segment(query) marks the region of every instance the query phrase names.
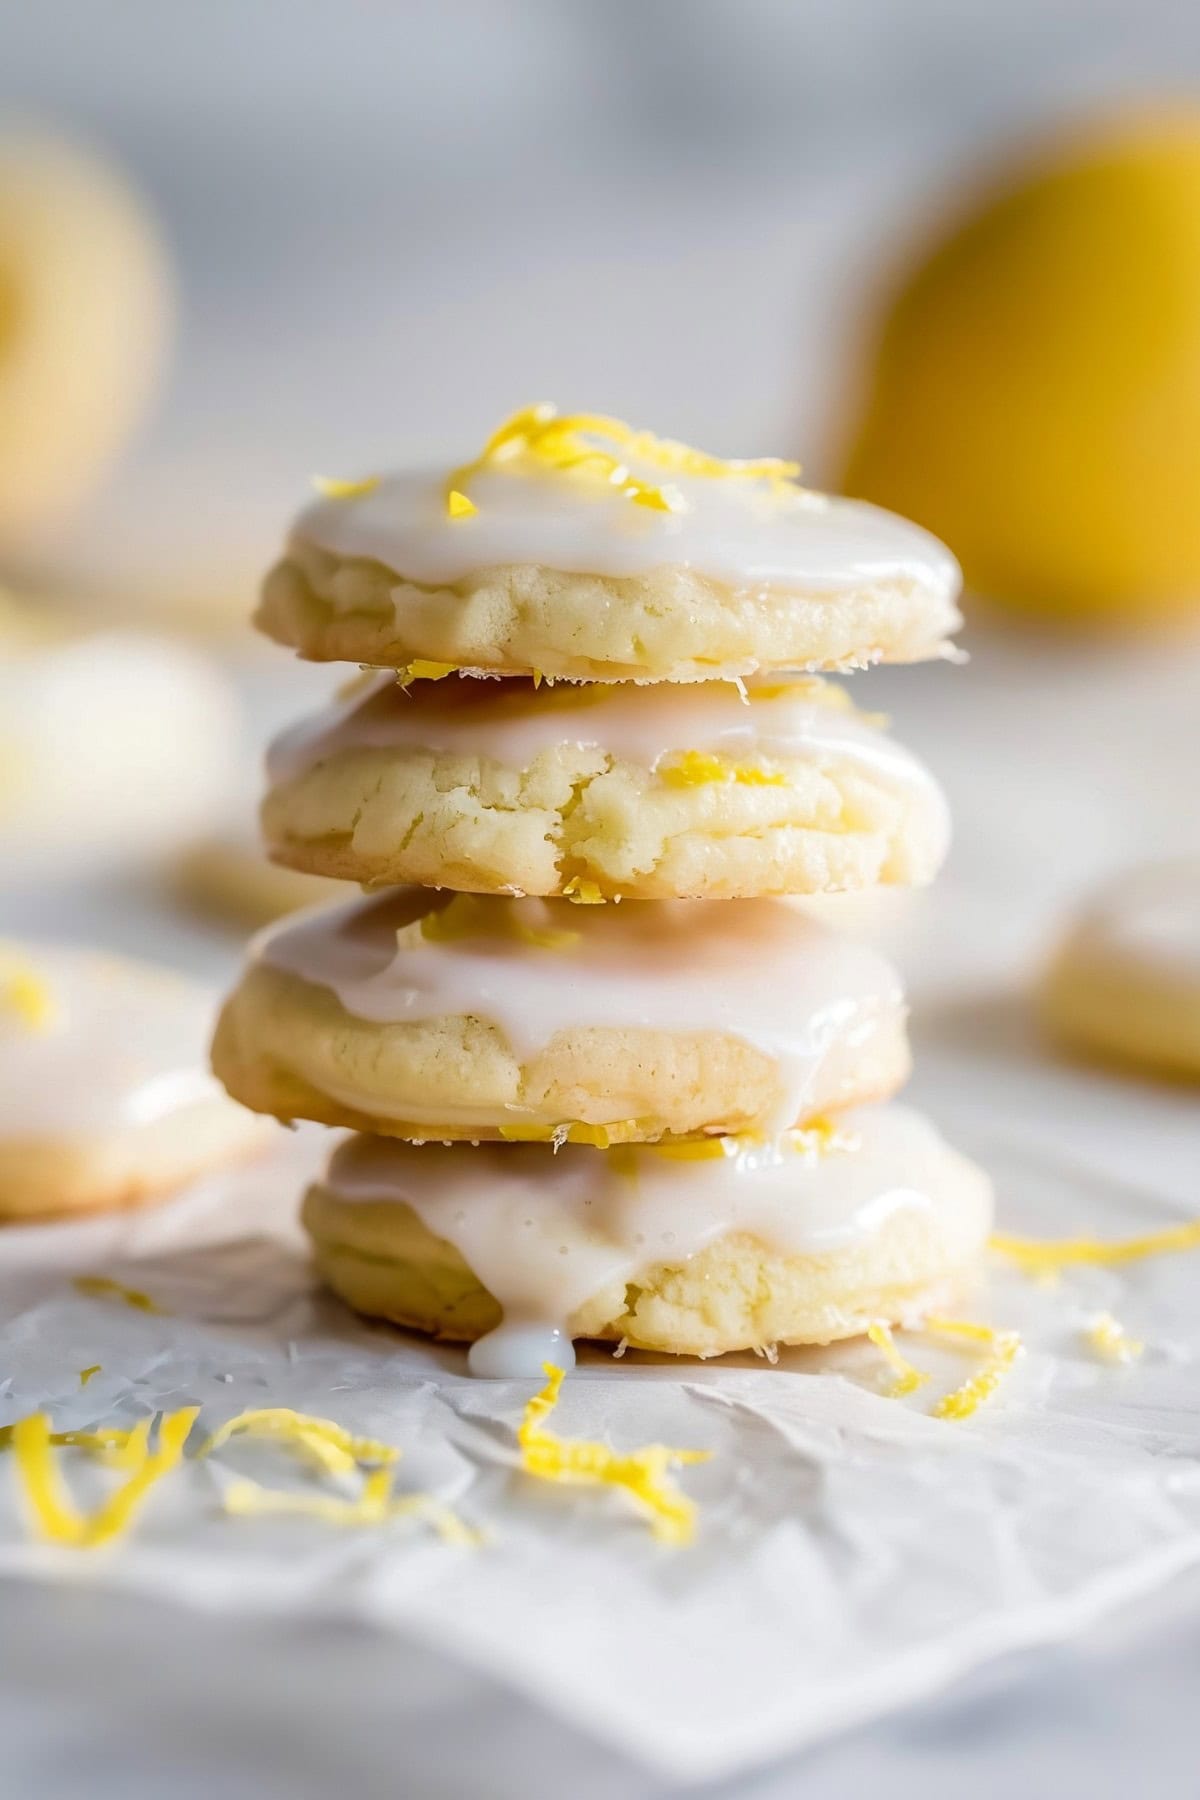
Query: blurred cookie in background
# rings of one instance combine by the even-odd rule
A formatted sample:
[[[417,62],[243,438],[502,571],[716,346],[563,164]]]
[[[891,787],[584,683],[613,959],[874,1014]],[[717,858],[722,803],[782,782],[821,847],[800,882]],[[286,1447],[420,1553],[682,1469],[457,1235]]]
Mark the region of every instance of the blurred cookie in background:
[[[1140,626],[1200,612],[1200,111],[1181,105],[1097,123],[1024,157],[963,211],[887,301],[877,345],[863,375],[865,402],[844,473],[843,488],[916,519],[950,543],[976,596],[1034,620],[1076,626]]]
[[[348,897],[346,882],[287,869],[267,860],[249,824],[242,833],[231,828],[199,839],[182,850],[170,872],[172,891],[187,908],[232,929],[253,929],[292,912]]]
[[[1200,856],[1196,857],[1129,869],[1106,883],[1070,923],[1045,975],[1039,999],[1047,1028],[1063,1045],[1172,1077],[1200,1081]]]
[[[47,134],[25,132],[0,136],[0,555],[26,551],[86,497],[101,479],[143,415],[154,393],[165,362],[172,315],[172,284],[166,252],[145,205],[118,170],[92,151]]]
[[[274,1132],[223,1096],[206,1063],[214,1007],[207,990],[170,972],[84,948],[0,941],[0,1224],[139,1206],[163,1197],[199,1176],[247,1157],[269,1145]]]
[[[159,861],[222,816],[238,772],[240,714],[230,683],[211,660],[186,645],[143,632],[91,629],[48,603],[20,602],[0,595],[0,887]]]

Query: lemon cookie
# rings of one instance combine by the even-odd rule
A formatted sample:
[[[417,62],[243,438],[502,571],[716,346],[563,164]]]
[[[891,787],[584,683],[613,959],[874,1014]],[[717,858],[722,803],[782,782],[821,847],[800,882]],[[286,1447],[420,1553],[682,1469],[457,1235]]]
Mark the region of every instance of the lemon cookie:
[[[1066,1044],[1181,1078],[1200,1079],[1200,858],[1147,866],[1120,875],[1091,900],[1071,925],[1046,974],[1041,999],[1043,1014],[1052,1032]]]
[[[264,1122],[229,1102],[203,1064],[212,1006],[204,990],[168,972],[85,949],[0,943],[0,1222],[55,1217],[140,1205],[174,1191],[195,1176],[246,1156],[270,1141]]]
[[[214,1069],[234,1097],[258,1111],[421,1140],[572,1137],[594,1142],[789,1126],[814,1114],[893,1092],[909,1071],[899,977],[876,952],[833,936],[786,901],[642,902],[583,907],[555,900],[448,897],[400,889],[375,899],[303,916],[259,936],[239,986],[224,1007],[213,1048]]]
[[[264,832],[273,858],[294,868],[378,885],[413,882],[479,892],[548,895],[583,889],[605,897],[713,898],[836,891],[884,882],[919,884],[932,879],[946,849],[949,816],[940,790],[922,765],[854,709],[842,689],[814,677],[760,690],[721,682],[642,688],[628,683],[542,686],[527,680],[423,680],[402,689],[388,673],[367,678],[365,690],[283,735],[269,753]]]
[[[608,1152],[570,1146],[555,1156],[538,1146],[408,1146],[377,1138],[357,1137],[336,1151],[326,1176],[306,1197],[303,1216],[324,1278],[357,1310],[445,1338],[474,1342],[472,1369],[483,1374],[535,1375],[548,1357],[562,1364],[572,1338],[601,1338],[660,1352],[706,1356],[784,1344],[823,1343],[862,1332],[874,1321],[900,1322],[942,1303],[969,1277],[991,1226],[991,1194],[985,1175],[943,1143],[923,1116],[889,1105],[848,1114],[834,1131],[792,1133],[770,1144],[727,1138],[689,1146],[625,1146]]]
[[[535,407],[504,423],[472,464],[326,485],[325,495],[301,515],[263,589],[257,622],[268,635],[309,658],[414,668],[430,663],[481,672],[586,680],[699,681],[787,669],[851,668],[882,660],[906,662],[943,654],[958,624],[959,568],[941,543],[916,526],[866,504],[828,498],[795,485],[796,466],[775,461],[727,462],[593,415],[558,416],[551,407]]]

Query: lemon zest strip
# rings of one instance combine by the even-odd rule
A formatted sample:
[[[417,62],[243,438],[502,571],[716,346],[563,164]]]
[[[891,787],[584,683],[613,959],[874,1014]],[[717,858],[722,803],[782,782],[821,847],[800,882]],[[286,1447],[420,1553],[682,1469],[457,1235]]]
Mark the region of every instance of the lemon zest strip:
[[[243,1435],[268,1438],[287,1443],[308,1456],[327,1473],[338,1475],[354,1472],[363,1463],[377,1463],[389,1468],[398,1461],[401,1453],[398,1448],[373,1439],[355,1436],[335,1421],[282,1408],[247,1409],[228,1420],[207,1437],[196,1454],[198,1459],[206,1458],[234,1437]]]
[[[495,430],[476,458],[454,470],[445,485],[446,512],[450,518],[468,516],[463,504],[476,512],[465,491],[472,477],[486,467],[506,464],[525,456],[555,473],[581,474],[618,490],[626,499],[655,511],[677,512],[686,510],[686,502],[676,489],[647,482],[634,475],[625,460],[600,446],[606,443],[664,473],[718,479],[765,481],[776,491],[789,485],[800,472],[798,464],[774,458],[724,460],[676,441],[635,429],[616,417],[587,413],[560,415],[551,403],[542,403],[517,410]]]
[[[922,1329],[934,1335],[979,1345],[989,1351],[977,1373],[958,1388],[943,1396],[933,1409],[933,1417],[959,1420],[970,1416],[993,1395],[1023,1349],[1020,1334],[1014,1330],[999,1330],[976,1322],[952,1320],[941,1316],[928,1315],[922,1322]]]
[[[148,1437],[150,1421],[146,1420],[134,1428],[104,1427],[94,1430],[76,1429],[51,1433],[49,1440],[52,1446],[73,1447],[81,1448],[116,1467],[131,1467],[139,1460]],[[10,1449],[14,1443],[15,1424],[0,1428],[0,1450]]]
[[[651,1444],[621,1455],[600,1442],[562,1438],[544,1426],[557,1404],[565,1371],[547,1362],[543,1367],[548,1384],[527,1403],[517,1434],[523,1470],[536,1478],[556,1483],[605,1485],[620,1488],[648,1515],[652,1531],[661,1541],[681,1547],[694,1537],[696,1506],[676,1485],[669,1472],[672,1466],[707,1461],[712,1453]]]
[[[325,499],[346,500],[368,496],[379,487],[381,479],[378,475],[359,479],[334,478],[315,475],[312,479],[312,485]]]
[[[877,1321],[868,1326],[867,1337],[880,1352],[895,1378],[889,1390],[889,1398],[900,1398],[912,1393],[930,1379],[929,1373],[918,1368],[903,1355],[896,1344],[890,1327],[886,1322]]]
[[[499,1135],[504,1142],[553,1143],[557,1148],[565,1143],[587,1146],[604,1150],[626,1142],[639,1128],[639,1122],[634,1119],[602,1125],[592,1125],[576,1121],[552,1127],[544,1124],[517,1122],[499,1127]]]
[[[416,659],[403,667],[398,673],[399,686],[406,687],[414,680],[439,681],[459,672],[460,665],[424,659]]]
[[[127,1286],[111,1278],[97,1275],[83,1275],[73,1278],[72,1285],[77,1292],[88,1297],[114,1298],[133,1309],[156,1315],[166,1316],[162,1308],[146,1293]]]
[[[786,786],[787,776],[782,772],[769,770],[750,765],[734,764],[717,755],[690,749],[675,755],[659,765],[655,771],[666,784],[673,787],[690,787],[719,784],[723,785],[734,784],[752,786]]]
[[[563,897],[575,904],[584,905],[607,904],[606,897],[596,882],[576,876],[572,878],[563,889]]]
[[[1114,1316],[1108,1313],[1100,1313],[1083,1331],[1084,1342],[1101,1360],[1116,1364],[1129,1364],[1141,1357],[1145,1349],[1145,1343],[1130,1335]]]
[[[1064,1267],[1075,1265],[1112,1266],[1157,1255],[1200,1248],[1200,1218],[1157,1232],[1122,1240],[1072,1239],[1040,1240],[995,1233],[989,1240],[990,1249],[1013,1261],[1025,1272],[1032,1275],[1054,1274]]]
[[[89,1381],[97,1374],[101,1372],[102,1365],[101,1364],[90,1365],[79,1372],[80,1387],[86,1387]]]
[[[92,1514],[81,1513],[68,1492],[52,1450],[55,1442],[74,1443],[89,1449],[93,1435],[101,1439],[109,1434],[52,1433],[50,1416],[41,1411],[16,1422],[10,1431],[18,1475],[40,1534],[49,1540],[80,1548],[94,1548],[127,1532],[148,1492],[180,1462],[187,1437],[201,1409],[188,1406],[160,1418],[156,1450],[149,1451],[150,1419],[144,1420],[124,1437],[132,1462],[132,1472]]]
[[[464,1524],[451,1509],[430,1495],[418,1494],[395,1496],[392,1492],[393,1470],[385,1467],[367,1473],[359,1495],[353,1498],[270,1489],[244,1478],[226,1488],[222,1502],[227,1513],[237,1516],[307,1516],[335,1526],[347,1528],[378,1525],[400,1516],[415,1516],[429,1523],[443,1541],[456,1547],[476,1547],[482,1536]]]
[[[474,937],[498,936],[527,944],[535,948],[564,951],[576,948],[581,941],[581,934],[574,929],[535,925],[524,918],[510,902],[461,893],[455,895],[448,904],[425,914],[419,922],[421,938],[434,942],[453,942]]]

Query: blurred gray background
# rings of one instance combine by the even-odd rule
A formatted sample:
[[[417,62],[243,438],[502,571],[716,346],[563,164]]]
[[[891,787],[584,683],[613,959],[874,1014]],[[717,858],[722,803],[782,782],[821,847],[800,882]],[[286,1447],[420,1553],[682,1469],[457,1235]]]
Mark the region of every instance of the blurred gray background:
[[[469,447],[500,414],[534,397],[614,411],[728,453],[797,452],[817,479],[835,454],[848,346],[878,278],[962,177],[1010,144],[1107,96],[1165,93],[1200,81],[1200,6],[1186,0],[556,0],[11,0],[3,12],[0,99],[6,114],[58,124],[122,157],[157,209],[180,269],[180,345],[157,415],[118,475],[59,549],[61,563],[90,581],[247,590],[313,470],[345,472]]]

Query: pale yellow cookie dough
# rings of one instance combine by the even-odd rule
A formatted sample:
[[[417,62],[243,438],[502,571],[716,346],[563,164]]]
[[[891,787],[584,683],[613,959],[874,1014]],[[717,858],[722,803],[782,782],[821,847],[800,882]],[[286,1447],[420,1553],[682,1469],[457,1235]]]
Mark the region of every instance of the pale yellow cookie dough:
[[[567,1322],[571,1337],[621,1341],[649,1351],[705,1357],[741,1350],[792,1344],[821,1344],[863,1333],[873,1321],[900,1322],[949,1305],[974,1276],[987,1227],[986,1213],[964,1183],[964,1206],[957,1226],[915,1209],[890,1214],[868,1240],[823,1255],[781,1256],[746,1233],[720,1238],[686,1262],[664,1260],[645,1267],[634,1284],[616,1280],[578,1309]],[[471,1342],[501,1323],[501,1308],[450,1244],[430,1233],[408,1206],[394,1202],[375,1204],[341,1201],[319,1184],[308,1191],[302,1215],[322,1277],[355,1311],[451,1340]]]
[[[447,586],[422,586],[375,562],[337,557],[297,538],[265,581],[255,623],[268,636],[310,659],[402,668],[423,661],[497,673],[583,680],[700,681],[785,670],[847,670],[878,662],[911,662],[942,655],[960,620],[952,600],[905,577],[884,578],[835,593],[732,586],[683,567],[663,566],[641,576],[586,576],[536,565],[491,567]]]
[[[1038,1003],[1049,1031],[1062,1043],[1088,1053],[1179,1079],[1200,1080],[1200,858],[1143,867],[1116,876],[1087,904],[1069,926],[1045,974]]]
[[[375,885],[414,883],[485,893],[559,894],[582,886],[606,897],[717,899],[839,891],[884,883],[920,885],[934,878],[949,837],[945,802],[921,766],[846,708],[839,690],[810,682],[814,714],[830,713],[829,742],[810,748],[720,756],[697,750],[685,738],[690,721],[665,717],[662,758],[640,760],[623,749],[620,731],[606,723],[608,687],[592,702],[585,688],[512,694],[518,683],[453,680],[374,692],[350,721],[302,754],[286,757],[262,809],[264,835],[273,859],[294,869]],[[520,714],[507,762],[486,751],[489,728],[503,750],[508,716],[528,706],[558,710],[564,740],[521,757]],[[409,735],[424,711],[434,740],[447,704],[479,723],[478,745],[434,748],[386,740],[396,712]],[[619,701],[622,710],[658,707],[655,692],[642,690]],[[729,688],[729,706],[752,719]],[[578,742],[589,730],[601,743]]]
[[[423,1016],[357,1017],[322,978],[297,972],[310,967],[309,940],[337,965],[344,919],[366,937],[353,945],[366,1006],[375,1013],[403,989],[405,945],[422,957],[420,919],[446,903],[418,890],[300,920],[269,935],[222,1010],[213,1047],[213,1068],[233,1097],[257,1111],[417,1140],[487,1139],[550,1135],[564,1126],[580,1126],[596,1141],[654,1139],[663,1134],[765,1130],[787,1103],[789,1080],[781,1059],[737,1032],[740,978],[728,970],[704,993],[703,970],[695,972],[711,1029],[580,1024],[550,1030],[536,1049],[517,1050],[486,1002],[472,1008],[476,963],[447,945],[444,965],[454,1008]],[[829,1002],[841,1016],[814,1060],[802,1117],[888,1095],[902,1084],[910,1070],[903,1009],[894,973],[862,947],[831,943],[819,933],[798,938],[798,956],[833,954],[841,967],[865,970],[859,995],[838,992]],[[504,968],[519,1011],[525,982],[540,978],[572,996],[573,958],[589,971],[588,934],[604,926],[603,908],[557,902],[455,900],[457,909],[552,908],[557,927],[581,940],[566,956],[513,944]],[[796,1044],[815,1028],[781,969],[776,1004],[798,1008]],[[727,922],[740,953],[737,915],[701,907],[712,927]],[[787,903],[767,900],[726,905],[784,910]],[[628,1003],[635,1017],[643,1002],[635,984]],[[818,931],[796,913],[797,933]],[[618,922],[634,918],[631,901]]]

